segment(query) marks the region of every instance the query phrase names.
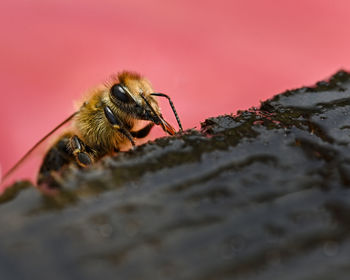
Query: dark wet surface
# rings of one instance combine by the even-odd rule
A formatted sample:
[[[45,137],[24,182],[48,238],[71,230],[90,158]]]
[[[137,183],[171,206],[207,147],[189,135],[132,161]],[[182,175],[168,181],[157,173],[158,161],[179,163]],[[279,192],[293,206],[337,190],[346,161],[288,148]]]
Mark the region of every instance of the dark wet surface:
[[[234,117],[229,115],[205,120],[200,131],[187,131],[184,135],[160,139],[139,147],[134,151],[119,154],[114,158],[106,158],[89,170],[68,169],[62,180],[63,190],[56,196],[46,196],[26,182],[16,185],[0,198],[1,223],[0,238],[0,279],[241,279],[348,279],[350,269],[350,75],[340,71],[328,82],[321,82],[315,87],[289,91],[262,104],[261,108],[242,112]]]

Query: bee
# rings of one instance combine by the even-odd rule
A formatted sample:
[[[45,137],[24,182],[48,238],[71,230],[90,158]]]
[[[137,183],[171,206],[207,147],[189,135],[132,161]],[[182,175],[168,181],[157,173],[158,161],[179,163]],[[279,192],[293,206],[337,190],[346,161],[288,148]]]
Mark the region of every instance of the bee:
[[[17,164],[4,175],[3,181],[43,142],[56,131],[68,122],[72,123],[71,127],[60,136],[48,150],[45,155],[38,174],[37,185],[55,186],[56,179],[54,175],[64,167],[73,162],[78,166],[83,168],[89,166],[103,157],[120,151],[122,147],[129,143],[134,147],[136,138],[143,138],[147,136],[155,125],[161,126],[164,131],[170,135],[174,135],[176,131],[162,116],[156,97],[163,97],[167,98],[176,118],[180,131],[183,131],[181,123],[172,101],[166,94],[154,92],[150,82],[145,78],[134,72],[125,71],[111,77],[109,81],[91,91],[90,96],[81,106],[78,110],[61,123],[43,138],[19,160]],[[136,130],[141,120],[148,122],[143,128]]]

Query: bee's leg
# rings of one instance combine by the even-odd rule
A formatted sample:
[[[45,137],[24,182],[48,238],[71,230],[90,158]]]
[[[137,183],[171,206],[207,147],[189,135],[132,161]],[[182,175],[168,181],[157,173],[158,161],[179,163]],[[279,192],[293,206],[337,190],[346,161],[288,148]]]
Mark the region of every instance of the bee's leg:
[[[104,112],[106,117],[113,127],[124,135],[131,143],[133,147],[135,146],[135,142],[134,142],[132,134],[125,128],[120,120],[113,112],[108,105],[104,107]]]
[[[72,151],[72,152],[75,157],[76,161],[80,166],[85,167],[92,164],[93,162],[93,155],[90,151],[90,154],[87,150],[87,146],[75,135],[73,136],[72,136],[70,140],[70,144]]]
[[[68,147],[72,136],[71,132],[61,137],[48,151],[45,156],[39,171],[37,182],[38,185],[45,185],[51,188],[56,188],[60,186],[60,182],[58,174],[64,167],[74,160],[73,155]]]
[[[147,136],[150,132],[154,125],[154,123],[150,123],[141,129],[137,131],[132,131],[130,132],[133,137],[136,138],[143,138]]]

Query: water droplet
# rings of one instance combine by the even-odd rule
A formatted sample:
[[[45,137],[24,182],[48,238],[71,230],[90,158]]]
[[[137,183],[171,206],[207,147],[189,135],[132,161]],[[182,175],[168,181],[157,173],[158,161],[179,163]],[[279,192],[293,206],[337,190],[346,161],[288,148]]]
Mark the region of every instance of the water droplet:
[[[329,257],[333,257],[333,256],[337,255],[337,254],[339,250],[339,246],[338,242],[334,241],[328,241],[324,243],[323,248],[324,254]]]

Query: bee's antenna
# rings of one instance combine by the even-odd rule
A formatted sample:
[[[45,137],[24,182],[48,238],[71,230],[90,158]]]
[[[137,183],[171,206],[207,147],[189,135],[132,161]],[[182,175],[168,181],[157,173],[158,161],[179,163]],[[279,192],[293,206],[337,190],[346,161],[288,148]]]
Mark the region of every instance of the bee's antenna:
[[[151,95],[165,97],[167,98],[169,102],[175,116],[181,132],[182,130],[183,132],[183,129],[179,118],[174,105],[169,96],[165,94],[161,93],[151,93]]]
[[[29,150],[10,170],[6,172],[2,178],[0,178],[0,184],[4,182],[20,165],[35,149],[51,135],[62,126],[72,119],[78,112],[75,112],[65,120],[52,130],[46,135]]]

